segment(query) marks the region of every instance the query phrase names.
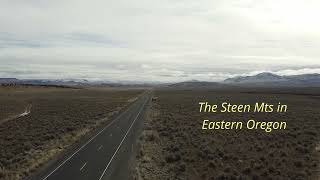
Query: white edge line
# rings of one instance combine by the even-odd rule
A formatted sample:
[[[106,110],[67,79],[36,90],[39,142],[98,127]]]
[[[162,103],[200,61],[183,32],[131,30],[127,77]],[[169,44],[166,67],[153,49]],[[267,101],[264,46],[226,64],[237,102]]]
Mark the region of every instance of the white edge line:
[[[80,168],[80,171],[82,171],[82,169],[86,166],[87,162],[83,163],[85,164]]]
[[[77,153],[88,144],[95,138],[100,134],[112,124],[121,117],[122,117],[122,115],[126,113],[130,108],[127,108],[127,109],[112,121],[106,126],[98,133],[94,136],[88,141],[83,145],[75,152],[64,161],[50,173],[44,178],[41,180],[45,180],[57,170],[68,161]]]
[[[98,151],[104,146],[102,145],[100,145],[97,150]]]
[[[117,148],[115,152],[108,163],[102,174],[99,179],[100,180],[102,179],[106,171],[110,165],[113,159],[117,153],[121,146],[124,141],[125,140],[133,125],[137,119],[145,105],[148,100],[149,99],[147,99],[141,108],[139,112],[132,123],[131,124],[125,135]]]

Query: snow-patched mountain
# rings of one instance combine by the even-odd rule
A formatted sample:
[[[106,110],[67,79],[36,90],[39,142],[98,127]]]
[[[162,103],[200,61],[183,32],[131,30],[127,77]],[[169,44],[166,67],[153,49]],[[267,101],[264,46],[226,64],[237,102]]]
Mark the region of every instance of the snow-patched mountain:
[[[227,85],[216,82],[199,81],[193,80],[191,81],[186,81],[173,84],[169,85],[169,87],[176,88],[217,88],[226,87]]]
[[[224,83],[249,83],[266,82],[283,81],[284,81],[287,79],[281,76],[266,72],[265,73],[261,73],[253,76],[238,76],[233,78],[229,78],[225,80],[224,79]]]
[[[241,85],[262,86],[296,86],[301,87],[299,86],[316,87],[320,87],[320,74],[304,74],[300,75],[282,76],[266,72],[251,76],[241,76],[230,78],[227,79],[222,82],[228,84]]]

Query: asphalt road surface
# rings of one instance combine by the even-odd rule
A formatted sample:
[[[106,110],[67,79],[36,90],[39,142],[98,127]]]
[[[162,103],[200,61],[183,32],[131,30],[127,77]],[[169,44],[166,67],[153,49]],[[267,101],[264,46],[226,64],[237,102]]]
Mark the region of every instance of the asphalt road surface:
[[[116,117],[108,124],[80,147],[71,152],[62,159],[59,163],[55,163],[53,166],[46,169],[42,176],[35,179],[50,180],[85,180],[128,179],[129,175],[129,161],[132,156],[134,147],[139,134],[143,121],[144,113],[150,100],[150,92],[148,92],[143,95],[134,103],[123,112]]]

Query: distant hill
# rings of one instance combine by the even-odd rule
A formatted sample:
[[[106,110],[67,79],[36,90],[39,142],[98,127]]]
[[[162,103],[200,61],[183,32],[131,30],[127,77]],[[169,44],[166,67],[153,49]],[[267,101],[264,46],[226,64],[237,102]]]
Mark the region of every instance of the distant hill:
[[[223,88],[246,87],[320,87],[320,74],[307,74],[286,76],[282,76],[267,72],[266,72],[251,76],[239,76],[231,78],[226,79],[221,82],[213,82],[192,80],[173,84],[160,84],[155,83],[149,84],[138,83],[129,81],[127,82],[101,81],[90,81],[83,79],[62,79],[58,80],[38,79],[28,79],[6,78],[0,78],[0,85],[29,85],[52,86],[63,86],[84,87],[88,86],[107,87],[153,87],[158,85],[162,87],[177,88],[187,88],[191,89],[198,88],[218,89]]]
[[[197,88],[225,88],[229,87],[233,88],[238,87],[320,87],[320,74],[308,74],[298,75],[286,76],[282,76],[267,72],[266,72],[251,76],[239,76],[227,79],[221,82],[215,82],[199,81],[195,80],[176,83],[174,84],[168,85],[168,87],[175,88],[188,88],[192,89]]]
[[[223,81],[223,83],[228,84],[244,86],[273,86],[294,87],[320,87],[320,74],[305,74],[301,75],[281,76],[266,72],[265,73],[261,73],[253,76],[240,76],[232,78],[229,78]]]
[[[5,86],[25,85],[42,86],[49,86],[70,87],[88,87],[86,86],[95,87],[126,87],[133,88],[150,87],[155,86],[152,84],[143,83],[127,82],[126,81],[119,83],[121,82],[116,82],[104,80],[98,81],[89,81],[85,79],[27,79],[7,78],[0,78],[0,85]]]
[[[86,80],[56,80],[38,79],[26,79],[8,78],[0,78],[0,84],[3,85],[11,84],[20,85],[46,85],[63,86],[69,86],[82,85],[88,83],[88,81]]]
[[[15,83],[19,81],[18,79],[14,78],[0,78],[0,84],[4,84]]]
[[[175,88],[219,88],[228,87],[229,85],[224,84],[216,82],[199,81],[192,80],[194,81],[189,81],[181,82],[169,85],[168,87]]]

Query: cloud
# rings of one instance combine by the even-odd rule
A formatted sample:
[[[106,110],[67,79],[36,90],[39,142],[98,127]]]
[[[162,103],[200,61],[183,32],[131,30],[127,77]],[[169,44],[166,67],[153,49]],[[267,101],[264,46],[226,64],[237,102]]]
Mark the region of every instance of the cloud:
[[[0,48],[10,48],[19,47],[36,48],[47,47],[48,44],[47,43],[35,40],[30,40],[22,38],[20,38],[17,36],[15,36],[10,33],[0,33]]]
[[[114,46],[122,44],[121,43],[116,41],[113,39],[107,36],[100,34],[91,33],[79,32],[73,32],[75,33],[70,33],[65,35],[62,37],[59,38],[61,39],[65,39],[66,41],[70,41],[70,45],[72,43],[86,43],[91,44],[91,43],[95,44],[106,45],[110,45]]]
[[[237,0],[224,1],[220,0],[178,1],[165,0],[161,1],[139,0],[126,1],[122,0],[112,1],[97,0],[89,1],[64,0],[48,1],[17,1],[3,0],[0,4],[0,68],[2,69],[1,76],[12,76],[40,78],[70,77],[75,78],[82,77],[98,79],[134,80],[157,81],[179,81],[192,79],[217,81],[230,76],[255,72],[266,71],[290,73],[299,73],[304,69],[316,69],[320,67],[319,59],[320,29],[318,23],[320,3],[316,1],[304,2],[293,0],[284,0],[280,2],[276,0],[259,1]]]
[[[0,33],[0,48],[48,48],[53,47],[57,48],[61,47],[80,46],[78,45],[85,46],[106,46],[123,47],[126,45],[121,42],[104,35],[96,33],[80,32],[72,32],[74,33],[58,34],[54,34],[48,35],[44,37],[38,36],[34,37],[34,36],[21,37],[20,34],[6,33]]]
[[[313,74],[315,73],[320,74],[320,68],[305,68],[301,69],[286,69],[275,72],[273,72],[279,75],[294,75],[309,74]]]

